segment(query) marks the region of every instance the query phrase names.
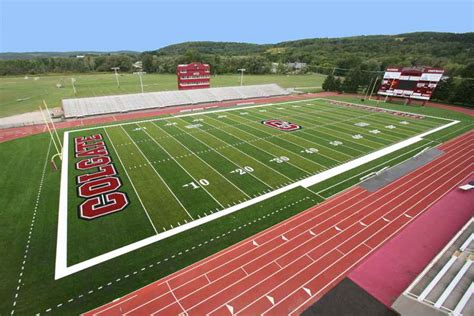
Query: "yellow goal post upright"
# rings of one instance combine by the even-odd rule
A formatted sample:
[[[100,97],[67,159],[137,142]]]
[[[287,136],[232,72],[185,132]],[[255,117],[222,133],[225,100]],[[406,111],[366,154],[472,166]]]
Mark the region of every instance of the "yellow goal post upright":
[[[43,104],[45,108],[43,111],[43,109],[40,104],[39,108],[52,142],[55,148],[56,152],[56,153],[52,156],[51,161],[52,166],[56,171],[58,168],[55,161],[56,156],[57,158],[58,156],[61,161],[62,159],[62,144],[56,128],[54,123],[52,119],[47,105],[45,101],[43,99]],[[47,115],[43,112],[46,111]],[[49,121],[48,119],[49,116]]]

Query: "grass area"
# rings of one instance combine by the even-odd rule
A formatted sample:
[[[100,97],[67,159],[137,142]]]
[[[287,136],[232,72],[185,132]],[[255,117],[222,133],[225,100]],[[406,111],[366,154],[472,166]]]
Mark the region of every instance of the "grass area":
[[[37,110],[43,99],[52,107],[60,106],[61,99],[75,97],[72,89],[71,78],[76,78],[77,97],[85,97],[133,93],[141,93],[138,76],[131,74],[120,74],[120,88],[118,88],[114,75],[110,74],[75,74],[36,76],[20,77],[0,77],[0,117],[8,116]],[[324,75],[244,75],[244,85],[275,83],[285,88],[321,86],[324,79]],[[177,90],[177,80],[175,75],[165,74],[146,74],[143,78],[144,92],[150,92],[170,90]],[[240,75],[220,75],[211,78],[211,87],[234,86],[240,85]],[[63,88],[56,88],[57,83],[62,83]]]
[[[207,196],[202,188],[198,189],[200,197],[180,193],[183,205],[197,205],[202,208],[188,208],[194,214],[203,214],[212,204],[211,195],[221,203],[234,203],[235,197],[242,194],[234,185],[247,194],[258,194],[265,190],[256,178],[275,187],[297,179],[322,170],[419,133],[439,124],[438,120],[424,119],[386,133],[385,127],[402,119],[391,115],[330,106],[325,101],[304,102],[302,108],[292,108],[293,104],[270,106],[267,112],[259,112],[262,108],[239,110],[219,119],[216,113],[204,113],[198,117],[205,120],[193,122],[197,117],[167,117],[163,120],[113,127],[91,127],[90,134],[99,131],[103,134],[112,158],[124,183],[122,189],[127,191],[132,202],[123,212],[101,218],[90,230],[84,228],[91,222],[78,219],[75,207],[80,200],[73,197],[75,182],[70,183],[71,206],[70,264],[141,238],[139,230],[146,236],[145,223],[136,212],[141,210],[125,173],[130,171],[130,180],[146,179],[150,180],[136,191],[149,201],[145,205],[171,205],[170,197],[152,196],[145,189],[161,186],[154,167],[177,195],[190,176],[198,180],[203,167],[210,183]],[[173,236],[101,264],[56,281],[54,275],[60,173],[54,171],[47,165],[41,182],[50,140],[45,133],[0,144],[1,183],[0,208],[1,223],[0,254],[2,261],[0,296],[4,298],[0,303],[0,315],[9,315],[15,302],[15,314],[29,314],[50,312],[57,314],[77,314],[114,299],[201,259],[296,214],[322,200],[313,192],[299,187],[232,214]],[[474,119],[465,115],[441,109],[384,104],[383,107],[460,120],[460,124],[428,136],[427,140],[416,144],[311,188],[325,198],[358,182],[356,174],[364,174],[407,159],[426,146],[432,146],[474,128]],[[260,124],[261,118],[277,118],[300,124],[304,128],[295,132],[283,132]],[[230,172],[234,167],[230,160],[242,167],[252,162],[253,175],[231,176]],[[285,163],[270,162],[270,157],[284,155],[291,159]],[[183,212],[177,212],[165,220],[178,222],[183,217]],[[354,123],[363,121],[372,124],[367,127],[356,127]],[[154,212],[151,219],[160,223],[159,212]],[[217,172],[204,165],[198,157],[205,159]],[[318,148],[318,153],[304,152],[304,148]],[[356,133],[365,136],[361,141],[350,137]],[[188,129],[184,126],[202,124],[201,128]],[[329,141],[338,140],[344,143],[334,147]],[[383,134],[373,134],[366,131],[380,129]],[[235,188],[230,196],[225,195],[229,187]],[[154,163],[144,165],[145,156]],[[220,183],[219,187],[210,189],[211,183]],[[194,154],[185,150],[181,143],[185,144]],[[74,172],[69,177],[73,180],[79,173]],[[229,182],[220,178],[220,174],[225,174]],[[78,136],[83,132],[73,132],[70,136]],[[317,125],[324,126],[317,129],[311,128]],[[196,198],[203,202],[195,204]],[[165,125],[174,122],[178,125]]]

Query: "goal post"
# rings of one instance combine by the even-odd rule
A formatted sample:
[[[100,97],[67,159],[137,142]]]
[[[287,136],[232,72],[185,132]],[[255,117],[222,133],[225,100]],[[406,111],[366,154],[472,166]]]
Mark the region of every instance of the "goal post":
[[[46,127],[50,136],[51,141],[53,144],[56,151],[56,153],[52,156],[51,160],[51,164],[54,169],[57,170],[58,168],[54,160],[57,156],[61,161],[62,159],[62,144],[60,141],[59,136],[56,129],[54,124],[52,121],[51,116],[50,118],[51,124],[52,122],[52,128],[50,125],[45,114],[43,109],[40,104],[39,109],[40,111]],[[46,103],[44,103],[45,105],[46,107]],[[47,112],[48,114],[49,116],[49,112]]]

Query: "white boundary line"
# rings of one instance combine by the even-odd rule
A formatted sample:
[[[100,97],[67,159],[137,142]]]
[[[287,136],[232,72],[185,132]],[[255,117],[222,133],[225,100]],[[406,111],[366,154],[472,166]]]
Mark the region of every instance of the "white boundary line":
[[[78,272],[109,260],[159,241],[227,215],[265,200],[300,186],[306,188],[374,160],[396,151],[422,140],[426,136],[461,122],[458,121],[434,117],[435,118],[451,122],[408,139],[330,169],[249,200],[214,213],[207,216],[164,232],[146,238],[87,260],[75,264],[71,266],[67,266],[67,222],[68,174],[69,134],[78,131],[93,130],[99,128],[143,123],[144,122],[166,120],[171,117],[164,117],[164,118],[145,120],[134,122],[114,124],[98,127],[92,127],[64,132],[63,150],[62,155],[61,182],[59,203],[58,222],[55,270],[55,278],[56,280]],[[228,108],[204,112],[179,115],[173,117],[183,117],[213,113],[241,110],[248,108],[253,108],[270,106],[274,104],[258,105],[228,109]],[[307,102],[310,100],[300,100],[296,101],[285,102],[277,104],[284,104],[302,102]],[[312,100],[322,100],[327,101],[327,99],[316,98]],[[433,116],[423,115],[427,117]],[[397,111],[407,113],[409,112]]]

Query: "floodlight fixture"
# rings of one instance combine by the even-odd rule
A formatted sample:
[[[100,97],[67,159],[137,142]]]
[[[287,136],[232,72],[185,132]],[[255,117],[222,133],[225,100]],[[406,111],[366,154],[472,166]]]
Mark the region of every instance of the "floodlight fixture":
[[[141,92],[144,93],[143,81],[142,78],[143,74],[146,74],[146,72],[144,72],[141,70],[133,73],[134,74],[135,74],[139,76],[141,88]]]
[[[243,84],[243,78],[244,72],[247,70],[243,68],[241,68],[237,70],[241,72],[240,82],[240,86],[244,85]]]
[[[120,67],[112,67],[111,70],[114,70],[117,83],[117,87],[119,88],[120,86],[118,74],[118,70],[120,70]]]

